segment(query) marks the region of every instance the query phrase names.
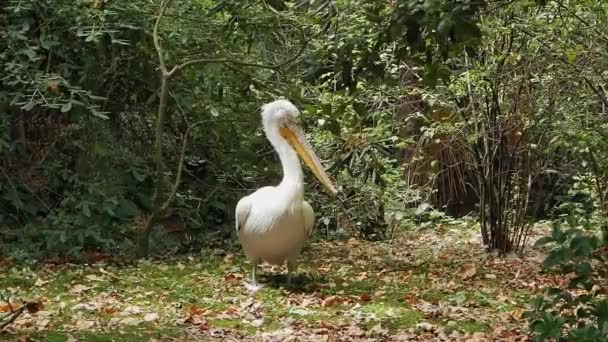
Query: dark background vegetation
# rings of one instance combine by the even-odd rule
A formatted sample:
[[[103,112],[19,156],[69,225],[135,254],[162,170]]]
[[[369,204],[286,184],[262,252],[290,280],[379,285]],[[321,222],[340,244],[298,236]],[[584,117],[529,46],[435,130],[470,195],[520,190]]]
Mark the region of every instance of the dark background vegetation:
[[[558,288],[539,300],[529,319],[540,337],[559,336],[566,325],[575,336],[598,337],[608,330],[608,306],[597,286],[605,286],[608,201],[608,49],[608,5],[601,1],[454,1],[450,0],[400,1],[212,0],[166,2],[81,0],[11,1],[2,4],[0,22],[0,254],[22,262],[51,258],[85,261],[96,253],[128,257],[197,251],[212,241],[233,241],[233,209],[238,198],[263,185],[276,183],[280,177],[279,165],[259,126],[259,107],[278,96],[290,99],[300,108],[310,140],[341,188],[337,199],[329,199],[315,182],[308,184],[307,195],[317,214],[317,230],[321,239],[353,234],[368,239],[387,239],[400,229],[417,229],[433,223],[447,224],[468,215],[478,221],[486,247],[501,254],[522,251],[535,221],[550,220],[555,227],[552,236],[542,240],[553,245],[545,266],[575,275],[570,287],[588,291],[575,298]],[[155,33],[153,29],[162,7],[167,7]]]

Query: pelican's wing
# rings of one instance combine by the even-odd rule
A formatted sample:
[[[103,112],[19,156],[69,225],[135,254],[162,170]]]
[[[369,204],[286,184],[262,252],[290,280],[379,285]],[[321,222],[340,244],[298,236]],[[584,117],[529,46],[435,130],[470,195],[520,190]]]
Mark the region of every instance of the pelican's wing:
[[[311,206],[305,200],[303,203],[303,210],[304,222],[307,235],[309,237],[311,236],[313,231],[314,225],[314,212]]]
[[[248,196],[241,199],[237,204],[235,211],[235,215],[236,231],[239,232],[246,222],[250,212],[252,204],[249,196]]]

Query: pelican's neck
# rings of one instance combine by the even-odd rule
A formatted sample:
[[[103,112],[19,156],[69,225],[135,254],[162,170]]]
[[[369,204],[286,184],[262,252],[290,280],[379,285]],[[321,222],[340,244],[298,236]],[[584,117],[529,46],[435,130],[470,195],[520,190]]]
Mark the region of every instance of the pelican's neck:
[[[291,188],[298,193],[303,192],[303,171],[297,154],[294,150],[280,134],[278,129],[273,129],[266,133],[268,138],[278,155],[282,165],[283,173],[283,178],[279,186],[283,188]]]

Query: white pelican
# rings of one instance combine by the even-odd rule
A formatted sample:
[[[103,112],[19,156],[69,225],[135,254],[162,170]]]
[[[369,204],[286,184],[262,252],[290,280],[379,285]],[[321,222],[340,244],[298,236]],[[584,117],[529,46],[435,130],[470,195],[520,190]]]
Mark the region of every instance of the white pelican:
[[[306,139],[298,120],[299,110],[288,100],[277,100],[263,106],[261,115],[265,134],[280,158],[283,170],[283,178],[279,186],[266,186],[243,198],[237,204],[235,213],[237,234],[247,259],[252,263],[252,286],[258,287],[256,276],[258,264],[262,262],[279,265],[287,261],[288,275],[287,282],[291,283],[292,273],[295,269],[297,259],[304,245],[305,240],[311,235],[314,224],[314,213],[312,208],[304,199],[304,186],[303,173],[298,156],[302,158],[322,184],[333,194],[338,193]]]

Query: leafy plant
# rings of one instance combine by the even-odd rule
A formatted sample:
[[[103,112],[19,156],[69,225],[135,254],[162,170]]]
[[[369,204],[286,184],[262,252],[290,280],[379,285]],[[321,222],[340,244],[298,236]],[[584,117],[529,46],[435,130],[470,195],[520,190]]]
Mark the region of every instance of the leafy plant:
[[[553,246],[543,264],[544,268],[548,271],[558,272],[568,282],[566,288],[553,287],[546,290],[544,296],[538,296],[533,302],[533,310],[527,313],[531,328],[539,341],[551,338],[559,340],[579,340],[590,341],[605,340],[608,333],[608,301],[605,295],[601,290],[606,285],[605,280],[608,275],[606,250],[608,246],[603,236],[592,230],[589,224],[579,219],[577,215],[571,215],[567,221],[567,229],[563,230],[560,223],[554,223],[551,235],[538,240],[537,245],[548,245]]]

